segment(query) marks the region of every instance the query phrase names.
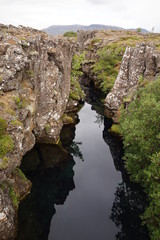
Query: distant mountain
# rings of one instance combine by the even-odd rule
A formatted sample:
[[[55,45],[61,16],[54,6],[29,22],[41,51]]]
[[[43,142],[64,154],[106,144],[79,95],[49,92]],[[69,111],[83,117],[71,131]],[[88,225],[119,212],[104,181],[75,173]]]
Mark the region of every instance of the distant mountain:
[[[77,32],[79,30],[127,30],[125,29],[120,27],[114,26],[105,25],[97,24],[93,24],[88,26],[78,25],[53,25],[47,28],[43,29],[43,31],[44,31],[51,35],[58,35],[66,33],[64,32],[72,31]],[[142,33],[147,33],[148,31],[144,29],[140,29],[142,30]],[[129,29],[132,30],[137,30],[135,29]]]

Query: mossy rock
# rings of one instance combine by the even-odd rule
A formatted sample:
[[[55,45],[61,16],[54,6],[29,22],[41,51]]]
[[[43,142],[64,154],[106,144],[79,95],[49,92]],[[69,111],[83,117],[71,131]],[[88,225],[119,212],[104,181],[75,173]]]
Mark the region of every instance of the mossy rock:
[[[66,114],[64,114],[63,117],[63,124],[67,125],[68,124],[73,124],[74,123],[74,119],[70,116],[69,116]]]
[[[15,191],[13,186],[11,184],[9,187],[9,194],[12,201],[13,206],[17,209],[18,209],[19,201],[19,199]]]
[[[117,135],[121,135],[120,125],[118,124],[112,124],[111,128],[109,129],[109,133],[110,132]]]
[[[4,156],[4,157],[0,159],[0,169],[3,170],[1,169],[6,169],[8,165],[8,157]]]
[[[48,135],[50,133],[51,129],[52,128],[50,124],[48,124],[50,123],[46,124],[45,129],[45,133]]]
[[[10,135],[4,135],[0,137],[0,158],[1,158],[5,157],[6,154],[12,151],[14,147],[14,143]]]

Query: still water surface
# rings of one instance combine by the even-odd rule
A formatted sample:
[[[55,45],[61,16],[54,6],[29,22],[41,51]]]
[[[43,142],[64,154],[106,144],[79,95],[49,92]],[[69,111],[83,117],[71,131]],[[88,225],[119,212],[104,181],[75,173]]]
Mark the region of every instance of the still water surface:
[[[74,180],[76,188],[70,193],[63,206],[56,206],[56,215],[52,218],[49,236],[49,240],[53,239],[62,240],[65,235],[65,240],[77,239],[75,240],[90,239],[95,240],[99,239],[103,240],[108,239],[114,239],[117,229],[114,223],[110,220],[111,210],[115,196],[114,195],[117,186],[121,179],[121,175],[120,172],[116,171],[109,148],[103,140],[102,134],[104,126],[97,123],[97,115],[95,111],[91,110],[91,105],[86,103],[79,113],[80,123],[77,125],[76,130],[75,142],[82,142],[80,149],[83,155],[83,161],[78,158],[74,158],[76,163],[73,169],[75,173]]]
[[[147,230],[141,227],[141,222],[138,215],[143,212],[145,204],[143,200],[144,197],[138,189],[130,183],[126,174],[123,174],[119,171],[122,169],[120,156],[121,150],[116,138],[112,137],[104,127],[103,117],[93,110],[90,104],[85,103],[84,107],[80,110],[79,115],[80,122],[76,126],[76,130],[74,126],[64,129],[64,133],[69,140],[70,148],[70,154],[59,147],[58,149],[50,145],[38,145],[24,157],[22,164],[22,169],[31,181],[33,185],[31,193],[20,205],[19,212],[19,228],[17,240],[48,240],[133,240],[148,240]],[[67,148],[66,136],[63,139]]]

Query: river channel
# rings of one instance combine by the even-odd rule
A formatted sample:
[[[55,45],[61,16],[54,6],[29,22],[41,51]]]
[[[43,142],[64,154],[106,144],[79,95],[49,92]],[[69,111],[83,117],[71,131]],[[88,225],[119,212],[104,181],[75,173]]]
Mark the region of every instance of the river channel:
[[[41,144],[36,145],[23,159],[21,168],[32,183],[32,189],[30,194],[20,204],[18,216],[18,233],[17,240],[117,240],[149,240],[148,234],[145,228],[141,226],[141,221],[138,214],[143,213],[145,207],[144,196],[140,189],[129,181],[128,177],[124,170],[122,160],[122,145],[120,140],[108,132],[108,122],[101,114],[97,113],[89,103],[86,102],[78,114],[79,122],[76,126],[73,125],[64,127],[61,135],[64,148],[60,146]]]

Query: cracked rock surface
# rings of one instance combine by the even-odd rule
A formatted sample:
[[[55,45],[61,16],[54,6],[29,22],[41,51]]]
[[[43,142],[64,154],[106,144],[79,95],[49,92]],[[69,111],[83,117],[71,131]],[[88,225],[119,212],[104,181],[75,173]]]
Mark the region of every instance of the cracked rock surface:
[[[9,186],[13,186],[15,191],[15,184],[14,186],[15,177],[13,174],[14,169],[20,166],[23,155],[33,147],[36,142],[55,143],[59,140],[59,136],[62,126],[62,118],[67,105],[70,89],[70,74],[73,51],[75,47],[75,43],[62,37],[52,37],[43,32],[30,28],[26,28],[21,26],[17,28],[11,25],[7,26],[1,24],[0,27],[0,119],[3,124],[4,121],[6,125],[4,134],[10,137],[13,143],[13,149],[3,156],[3,154],[0,155],[0,185],[8,188],[5,192],[0,187],[0,239],[13,239],[15,232],[15,222],[16,210],[11,200],[11,196],[9,195]],[[30,190],[26,186],[26,191]],[[24,191],[23,195],[27,194]]]

